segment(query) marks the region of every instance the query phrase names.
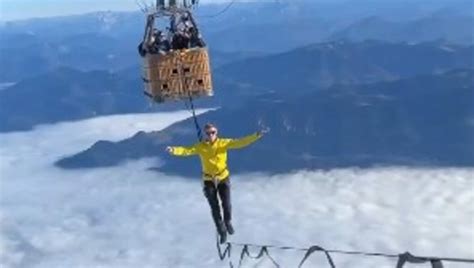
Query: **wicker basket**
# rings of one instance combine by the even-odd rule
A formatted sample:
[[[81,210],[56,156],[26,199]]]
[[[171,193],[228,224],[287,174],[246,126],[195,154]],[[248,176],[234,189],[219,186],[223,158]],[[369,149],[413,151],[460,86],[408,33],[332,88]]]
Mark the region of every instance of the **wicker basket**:
[[[176,51],[171,51],[165,54],[149,54],[145,56],[143,67],[143,79],[145,83],[145,94],[158,102],[163,102],[169,100],[174,100],[187,99],[191,95],[192,97],[213,96],[211,73],[208,53],[206,48],[193,48],[189,49]]]

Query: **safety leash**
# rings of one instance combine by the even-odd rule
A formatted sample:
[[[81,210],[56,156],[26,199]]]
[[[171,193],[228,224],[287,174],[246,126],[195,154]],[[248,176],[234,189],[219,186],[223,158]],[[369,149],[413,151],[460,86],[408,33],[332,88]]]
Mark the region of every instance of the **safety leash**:
[[[190,101],[190,106],[189,108],[186,104],[187,109],[191,111],[195,127],[197,135],[198,140],[200,143],[203,139],[202,132],[202,130],[199,123],[197,118],[193,101],[193,99],[190,93],[188,91],[189,103]]]

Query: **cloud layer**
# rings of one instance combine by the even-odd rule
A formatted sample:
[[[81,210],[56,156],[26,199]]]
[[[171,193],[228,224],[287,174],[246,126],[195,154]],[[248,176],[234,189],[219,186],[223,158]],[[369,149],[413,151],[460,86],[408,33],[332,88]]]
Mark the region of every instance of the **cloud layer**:
[[[0,205],[1,213],[0,266],[15,267],[227,267],[217,259],[214,232],[207,204],[202,194],[200,181],[167,176],[146,169],[156,164],[155,158],[125,163],[118,167],[64,172],[51,164],[60,157],[86,148],[99,139],[118,140],[133,135],[136,131],[159,129],[189,115],[182,112],[156,115],[138,115],[112,116],[75,122],[43,126],[29,132],[0,134]],[[248,174],[232,178],[235,234],[231,239],[238,242],[290,245],[304,248],[316,243],[327,248],[398,253],[408,250],[418,255],[461,257],[474,257],[474,169],[413,169],[394,167],[374,169],[346,169],[326,171],[302,171],[292,174],[273,176],[262,174]],[[334,255],[337,267],[395,267],[395,260],[389,259]],[[302,252],[272,250],[272,254],[283,267],[295,267],[302,256]],[[315,256],[306,266],[320,264],[324,267],[324,258]],[[271,267],[267,260],[255,267]],[[255,263],[247,260],[246,267],[254,267]],[[445,267],[470,267],[450,264]],[[236,250],[232,257],[239,257]]]

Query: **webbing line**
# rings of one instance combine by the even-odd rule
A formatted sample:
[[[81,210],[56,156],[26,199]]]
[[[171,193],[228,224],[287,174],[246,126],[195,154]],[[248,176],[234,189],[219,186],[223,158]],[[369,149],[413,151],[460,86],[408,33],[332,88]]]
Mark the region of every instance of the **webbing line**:
[[[273,264],[275,268],[276,267],[279,268],[280,266],[271,256],[268,251],[268,249],[266,246],[262,246],[258,254],[253,256],[250,253],[248,247],[248,245],[245,245],[242,250],[240,255],[239,266],[237,267],[241,267],[244,259],[245,257],[246,256],[252,259],[259,259],[265,255]]]
[[[229,261],[229,266],[230,268],[234,268],[233,264],[231,260],[231,255],[232,245],[229,243],[225,243],[225,248],[223,252],[222,249],[219,243],[219,236],[217,232],[216,233],[216,245],[218,252],[219,257],[221,261],[223,261],[227,258]]]
[[[322,247],[315,245],[308,248],[301,248],[288,246],[268,245],[260,245],[248,243],[247,244],[230,242],[225,243],[225,249],[223,252],[222,250],[218,240],[216,240],[220,259],[223,260],[228,257],[229,261],[229,266],[232,268],[234,267],[231,261],[231,256],[232,246],[238,246],[243,248],[240,253],[239,266],[240,268],[245,257],[247,257],[254,259],[259,259],[265,256],[270,259],[275,267],[280,267],[280,266],[269,253],[268,249],[273,248],[275,249],[286,250],[305,251],[306,252],[298,267],[301,268],[308,258],[315,252],[323,252],[325,255],[330,268],[336,268],[336,266],[330,254],[329,253],[351,255],[360,255],[370,257],[398,258],[396,268],[403,268],[406,263],[430,263],[432,268],[443,268],[443,264],[442,261],[451,262],[474,263],[474,259],[437,257],[415,256],[408,252],[397,254],[391,254],[375,252],[351,251],[332,249],[325,249]],[[249,251],[249,247],[253,247],[260,248],[259,253],[256,255],[252,256]]]

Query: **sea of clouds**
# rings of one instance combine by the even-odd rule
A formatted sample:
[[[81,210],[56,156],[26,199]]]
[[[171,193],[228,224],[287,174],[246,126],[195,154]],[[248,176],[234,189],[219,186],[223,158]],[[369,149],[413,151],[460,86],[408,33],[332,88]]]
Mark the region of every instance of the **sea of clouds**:
[[[208,206],[202,194],[200,181],[165,175],[148,169],[159,164],[157,159],[145,159],[128,162],[116,167],[76,170],[63,170],[52,165],[56,160],[85,149],[100,139],[116,141],[126,138],[141,130],[147,131],[161,129],[190,115],[185,112],[109,116],[79,121],[40,126],[32,131],[0,134],[0,267],[131,267],[228,267],[228,263],[219,261],[215,245],[215,233]],[[339,169],[327,171],[307,171],[271,176],[264,174],[245,174],[232,176],[232,193],[235,234],[230,241],[305,247],[315,244],[331,249],[357,250],[393,253],[408,251],[418,255],[474,258],[474,169],[384,167],[369,169]],[[333,254],[337,268],[395,267],[396,259],[376,257],[349,256]],[[297,251],[269,250],[273,257],[284,267],[296,267],[305,252]],[[304,267],[328,267],[323,256],[316,254]],[[244,267],[272,267],[268,260],[254,262],[246,259]],[[473,267],[465,264],[444,263],[446,267]],[[233,261],[238,264],[239,248],[234,246]],[[429,267],[424,265],[406,267]]]

